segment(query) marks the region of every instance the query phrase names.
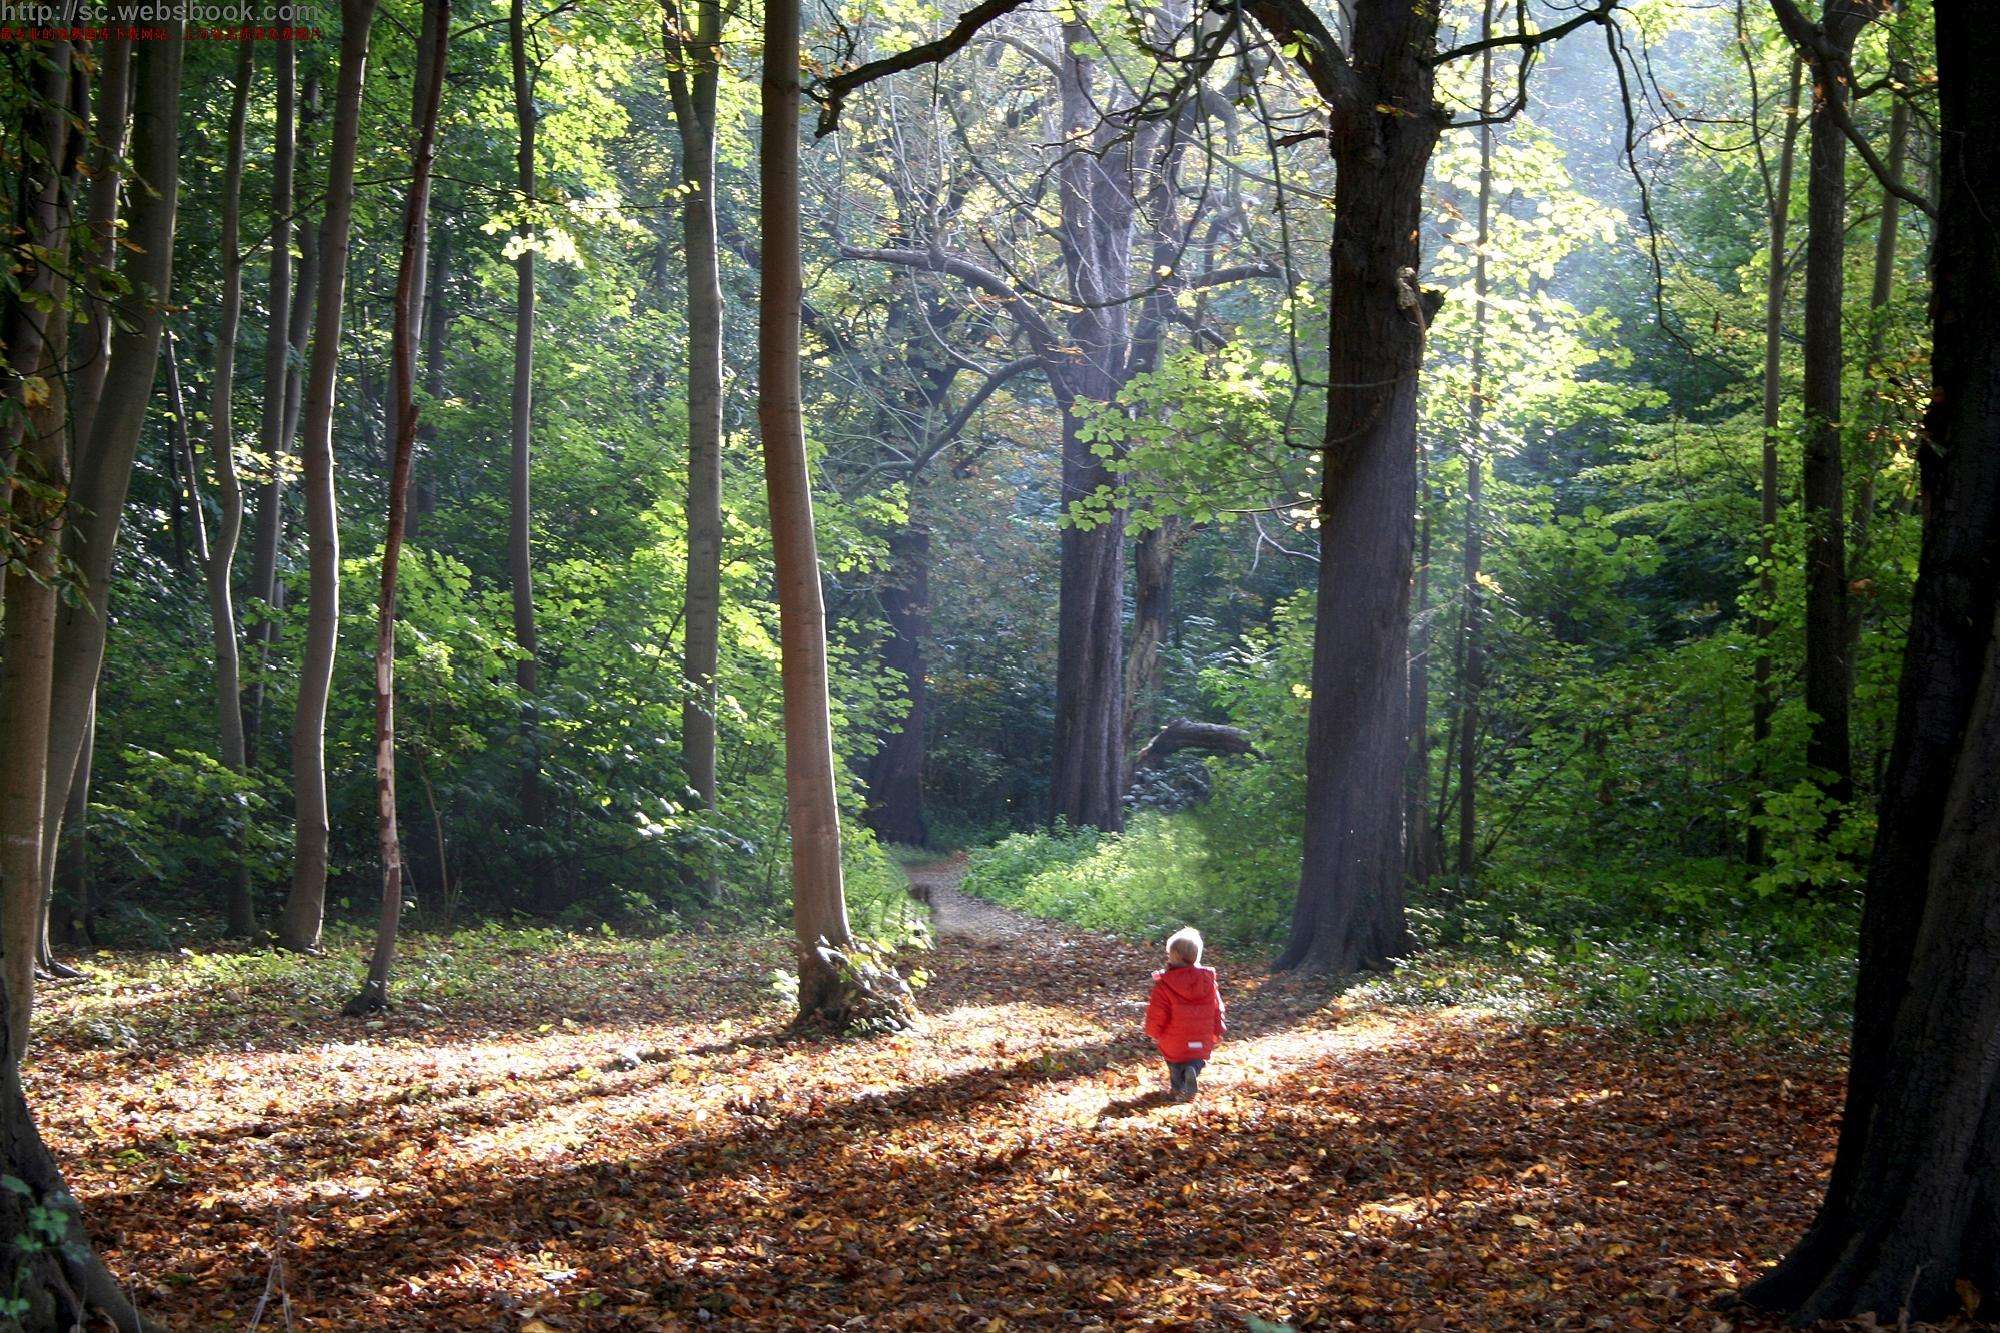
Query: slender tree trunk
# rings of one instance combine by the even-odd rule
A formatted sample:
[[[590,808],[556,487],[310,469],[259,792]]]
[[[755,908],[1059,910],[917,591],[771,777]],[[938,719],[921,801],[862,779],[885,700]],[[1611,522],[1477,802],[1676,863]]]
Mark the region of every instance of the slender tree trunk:
[[[116,268],[116,220],[131,109],[131,39],[115,36],[107,40],[99,58],[101,72],[94,114],[86,221],[87,247],[84,256],[84,279],[89,301],[84,314],[85,334],[79,341],[71,394],[71,436],[75,441],[88,441],[109,369],[112,328],[110,298],[103,279]]]
[[[1133,753],[1157,731],[1158,698],[1163,684],[1161,652],[1171,614],[1175,555],[1185,520],[1170,514],[1140,536],[1134,546],[1135,595],[1132,648],[1126,664],[1125,692],[1128,715],[1125,731],[1127,753]]]
[[[307,621],[292,739],[292,769],[297,817],[293,879],[280,924],[279,943],[287,949],[308,953],[319,949],[329,862],[329,825],[325,765],[325,719],[338,633],[340,561],[333,454],[333,417],[354,195],[354,176],[361,108],[375,0],[342,0],[341,54],[326,183],[326,212],[321,224],[319,250],[324,272],[319,283],[311,359],[304,398],[301,449],[307,517],[309,578]]]
[[[1461,894],[1473,888],[1478,855],[1476,798],[1478,741],[1482,724],[1479,709],[1483,672],[1480,577],[1482,549],[1482,482],[1486,401],[1487,251],[1491,227],[1493,125],[1481,124],[1476,243],[1473,277],[1474,300],[1467,443],[1460,670],[1461,719],[1458,730],[1459,820],[1455,871]],[[1482,116],[1490,115],[1493,94],[1492,50],[1482,52],[1481,99]],[[1492,38],[1492,0],[1483,0],[1482,39]]]
[[[95,941],[94,905],[89,842],[89,809],[95,736],[95,705],[62,823],[57,858],[57,889],[61,900],[69,904],[73,914],[63,925],[64,941],[75,948]]]
[[[286,431],[288,387],[295,377],[292,362],[294,311],[292,247],[297,144],[296,115],[296,44],[274,42],[275,118],[270,208],[273,219],[269,241],[268,317],[263,373],[260,445],[271,473],[257,489],[256,519],[248,597],[258,608],[258,617],[249,628],[249,638],[257,646],[258,660],[245,702],[245,756],[254,753],[262,720],[263,672],[276,623],[272,619],[281,524],[282,470],[289,451]],[[310,296],[302,290],[296,298],[303,309],[311,305]]]
[[[1804,349],[1804,462],[1801,491],[1806,535],[1805,697],[1812,719],[1806,759],[1826,793],[1838,802],[1848,800],[1852,789],[1847,619],[1848,615],[1842,446],[1843,298],[1846,230],[1845,195],[1846,138],[1839,125],[1849,101],[1845,64],[1859,30],[1879,7],[1870,0],[1828,0],[1819,32],[1819,53],[1807,52],[1815,90],[1809,129]]]
[[[227,136],[219,247],[222,286],[211,397],[209,450],[216,480],[218,522],[205,554],[207,591],[215,655],[215,683],[220,757],[225,767],[240,775],[248,771],[239,664],[238,630],[233,599],[234,562],[244,514],[243,494],[236,466],[233,411],[235,358],[242,303],[240,224],[245,128],[252,71],[253,44],[239,43]],[[246,845],[238,833],[226,924],[230,935],[245,938],[255,930],[255,915]]]
[[[1406,783],[1405,852],[1408,878],[1413,885],[1424,885],[1438,872],[1440,860],[1430,818],[1429,658],[1432,640],[1429,594],[1434,494],[1429,479],[1429,449],[1420,444],[1418,456],[1420,498],[1412,648],[1409,661],[1410,752]]]
[[[404,865],[398,826],[395,736],[395,635],[397,584],[417,423],[415,388],[420,315],[425,292],[426,234],[439,111],[446,69],[450,0],[425,0],[417,64],[417,89],[412,121],[416,136],[411,184],[406,198],[392,340],[392,382],[395,434],[379,592],[375,674],[375,750],[382,893],[374,951],[365,985],[344,1007],[354,1017],[387,1008],[403,900]]]
[[[1868,570],[1878,478],[1893,448],[1887,444],[1894,417],[1888,394],[1880,388],[1892,298],[1895,287],[1901,201],[1893,192],[1883,189],[1875,245],[1869,307],[1869,323],[1863,380],[1866,408],[1859,414],[1865,429],[1858,434],[1860,475],[1854,496],[1850,528],[1849,573],[1858,580]],[[1910,112],[1907,102],[1899,96],[1892,106],[1885,163],[1892,176],[1901,178],[1906,157]],[[1858,604],[1850,603],[1847,654],[1850,695],[1865,616]],[[1908,75],[1899,65],[1900,81],[1907,85]]]
[[[788,812],[793,880],[793,915],[799,970],[799,1020],[801,1024],[903,1026],[914,1013],[901,983],[848,956],[852,943],[844,897],[836,771],[831,732],[823,600],[820,582],[800,386],[800,331],[803,279],[800,228],[799,154],[801,19],[799,0],[766,0],[759,139],[761,240],[760,261],[758,418],[763,449],[780,617]]]
[[[1762,384],[1761,505],[1758,613],[1753,627],[1758,649],[1753,665],[1752,739],[1758,783],[1745,844],[1746,861],[1757,867],[1767,860],[1765,832],[1762,821],[1770,779],[1771,757],[1768,753],[1775,705],[1772,641],[1777,627],[1772,617],[1776,599],[1775,539],[1780,506],[1779,432],[1782,395],[1783,322],[1788,272],[1787,244],[1804,62],[1796,56],[1792,62],[1784,131],[1776,184],[1768,189],[1768,244]]]
[[[1361,86],[1332,121],[1336,187],[1328,377],[1330,384],[1320,503],[1320,556],[1308,731],[1304,855],[1289,940],[1277,965],[1338,973],[1381,964],[1405,951],[1403,775],[1408,755],[1407,645],[1416,498],[1416,394],[1426,330],[1436,299],[1416,287],[1424,178],[1442,124],[1425,55],[1435,45],[1436,11],[1420,4],[1380,3],[1356,16],[1351,66]]]
[[[424,350],[424,391],[427,400],[434,403],[443,398],[446,388],[446,347],[450,316],[448,294],[450,271],[450,232],[441,229],[428,249],[425,266],[427,291],[422,321]],[[435,423],[418,417],[417,448],[413,461],[412,496],[406,536],[414,537],[437,505],[437,469],[434,457],[437,434]]]
[[[680,142],[683,240],[687,298],[688,481],[685,508],[688,538],[683,666],[682,753],[688,784],[708,812],[716,807],[716,674],[719,662],[722,522],[723,353],[724,309],[720,278],[716,184],[716,115],[723,13],[718,0],[693,0],[693,29],[688,31],[686,11],[674,0],[667,0],[665,26],[669,82]]]
[[[1941,154],[1933,297],[1933,393],[1920,465],[1926,520],[1891,752],[1865,894],[1847,1101],[1828,1194],[1811,1229],[1780,1265],[1746,1293],[1749,1300],[1805,1320],[1872,1315],[1878,1322],[1945,1317],[1961,1309],[1961,1284],[1988,1297],[2000,1287],[2000,981],[1992,935],[2000,901],[2000,615],[2000,345],[1991,335],[1992,312],[2000,305],[2000,241],[1984,191],[2000,173],[2000,34],[1982,5],[1940,0],[1936,7]]]
[[[544,823],[540,770],[540,734],[534,700],[538,690],[538,644],[533,598],[531,458],[535,309],[535,250],[531,244],[534,222],[524,219],[518,231],[523,246],[516,260],[516,299],[511,417],[509,560],[515,641],[521,655],[516,667],[516,683],[524,699],[523,732],[525,755],[521,778],[521,805],[524,821],[533,829]],[[525,0],[510,0],[509,36],[517,142],[517,185],[521,208],[533,210],[536,200],[536,114],[532,73],[527,54]]]
[[[892,572],[880,595],[889,635],[882,652],[882,664],[902,682],[909,703],[902,717],[881,738],[868,767],[866,821],[882,840],[919,847],[928,842],[928,826],[922,809],[927,718],[926,648],[931,632],[929,588],[931,531],[915,513],[907,524],[893,530],[888,541]]]

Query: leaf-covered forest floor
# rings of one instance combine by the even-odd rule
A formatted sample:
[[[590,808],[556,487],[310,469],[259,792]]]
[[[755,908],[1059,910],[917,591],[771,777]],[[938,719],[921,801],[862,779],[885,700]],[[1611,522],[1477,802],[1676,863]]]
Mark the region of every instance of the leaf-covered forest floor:
[[[306,967],[211,955],[98,959],[87,980],[50,987],[29,1091],[109,1259],[153,1318],[176,1329],[245,1328],[268,1285],[302,1329],[1004,1328],[1017,1326],[1239,1328],[1247,1316],[1305,1326],[1411,1329],[1728,1329],[1711,1305],[1775,1257],[1807,1221],[1832,1150],[1840,1070],[1825,1056],[1735,1044],[1724,1034],[1666,1042],[1541,1029],[1468,1010],[1367,1009],[1243,959],[1219,956],[1233,1027],[1194,1107],[1164,1104],[1157,1059],[1138,1033],[1151,951],[1034,922],[993,940],[950,929],[950,908],[920,996],[929,1031],[877,1040],[785,1040],[782,939],[717,935],[649,941],[492,931],[412,939],[410,1003],[366,1026],[332,1010],[357,968],[358,944]],[[285,1326],[274,1294],[263,1327]]]

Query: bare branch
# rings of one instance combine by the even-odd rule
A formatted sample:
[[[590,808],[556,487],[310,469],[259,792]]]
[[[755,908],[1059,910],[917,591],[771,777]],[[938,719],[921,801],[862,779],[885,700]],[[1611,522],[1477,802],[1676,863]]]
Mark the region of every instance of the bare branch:
[[[964,13],[944,36],[863,64],[812,84],[810,94],[822,107],[815,133],[822,138],[835,130],[846,98],[857,90],[890,75],[944,60],[965,47],[986,25],[1022,7],[1029,0],[985,0]]]

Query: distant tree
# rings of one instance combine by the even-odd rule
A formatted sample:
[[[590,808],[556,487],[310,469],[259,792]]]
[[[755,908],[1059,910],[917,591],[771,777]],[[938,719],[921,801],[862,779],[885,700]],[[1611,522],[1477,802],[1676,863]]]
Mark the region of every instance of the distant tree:
[[[253,66],[254,44],[240,42],[233,79],[226,141],[219,249],[222,291],[217,322],[209,415],[209,457],[215,480],[217,522],[203,555],[214,653],[214,681],[220,759],[233,773],[246,773],[248,764],[241,683],[239,629],[234,600],[235,559],[244,519],[244,495],[236,460],[234,414],[235,362],[242,310],[242,274],[241,225],[246,121]],[[247,938],[256,928],[249,862],[239,845],[231,879],[227,923],[230,935]]]
[[[516,665],[516,682],[523,696],[523,736],[525,754],[520,777],[522,818],[531,829],[544,824],[539,733],[536,716],[539,664],[533,588],[532,479],[533,395],[536,311],[536,138],[538,118],[534,92],[535,72],[529,59],[525,0],[510,0],[508,27],[515,125],[517,206],[522,212],[515,239],[516,298],[514,316],[514,354],[510,409],[511,446],[509,471],[508,572],[512,598],[515,643],[520,655]]]
[[[687,780],[706,811],[714,812],[717,801],[717,671],[719,660],[721,595],[724,306],[720,274],[717,184],[717,115],[725,12],[719,0],[693,0],[691,6],[664,0],[663,29],[668,80],[680,150],[682,236],[687,298],[687,391],[688,435],[686,603],[682,671],[686,696],[681,715],[681,747]]]

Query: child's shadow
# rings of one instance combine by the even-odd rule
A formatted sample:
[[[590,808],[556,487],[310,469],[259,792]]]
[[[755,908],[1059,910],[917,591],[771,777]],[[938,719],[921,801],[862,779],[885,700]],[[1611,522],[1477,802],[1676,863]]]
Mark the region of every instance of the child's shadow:
[[[1134,1097],[1109,1101],[1099,1114],[1099,1120],[1127,1117],[1176,1103],[1176,1099],[1170,1090],[1157,1089]]]

